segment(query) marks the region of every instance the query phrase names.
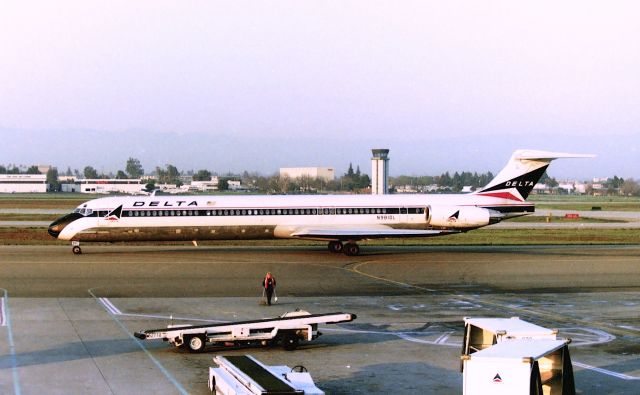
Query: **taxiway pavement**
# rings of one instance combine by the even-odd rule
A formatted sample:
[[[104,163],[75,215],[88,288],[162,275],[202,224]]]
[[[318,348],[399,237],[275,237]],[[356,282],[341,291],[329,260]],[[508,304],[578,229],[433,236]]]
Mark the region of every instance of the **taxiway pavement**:
[[[519,317],[537,324],[560,329],[560,336],[574,338],[571,348],[579,393],[635,394],[640,383],[640,325],[637,317],[640,304],[640,246],[430,247],[364,247],[362,257],[345,257],[314,247],[136,247],[84,245],[84,254],[75,257],[67,246],[0,246],[0,344],[0,393],[92,393],[117,394],[140,393],[206,393],[207,369],[214,354],[251,354],[268,364],[306,365],[320,388],[330,393],[461,393],[462,377],[458,370],[462,317]],[[161,327],[173,320],[180,323],[272,317],[300,307],[315,313],[341,311],[359,315],[353,323],[322,327],[323,336],[294,352],[266,348],[213,350],[194,355],[159,341],[140,341],[131,336],[133,331]],[[267,270],[277,276],[279,303],[271,307],[259,306],[260,280]]]

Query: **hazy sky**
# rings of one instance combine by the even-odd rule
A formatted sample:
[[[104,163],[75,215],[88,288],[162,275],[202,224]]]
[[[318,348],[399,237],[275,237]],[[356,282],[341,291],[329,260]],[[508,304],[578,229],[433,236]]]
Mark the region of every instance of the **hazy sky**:
[[[206,167],[219,171],[249,169],[270,172],[281,166],[315,165],[340,167],[355,159],[368,172],[370,148],[392,148],[392,174],[452,170],[500,170],[486,156],[495,146],[498,165],[504,164],[514,148],[585,151],[600,155],[596,160],[561,169],[567,175],[616,175],[640,177],[640,4],[636,1],[537,1],[533,2],[495,1],[251,1],[6,1],[0,4],[0,132],[4,141],[15,139],[15,145],[0,147],[0,163],[51,163],[62,168],[99,162],[107,171],[122,168],[128,156],[146,156],[147,167],[176,162],[193,169]],[[216,155],[218,161],[199,155],[170,154],[180,136],[209,144],[217,139],[237,142]],[[105,146],[88,144],[73,152],[59,151],[73,143],[64,139],[83,131],[101,134],[116,141],[106,155]],[[62,137],[44,150],[34,149],[42,135],[54,133]],[[129,147],[127,136],[153,136]]]

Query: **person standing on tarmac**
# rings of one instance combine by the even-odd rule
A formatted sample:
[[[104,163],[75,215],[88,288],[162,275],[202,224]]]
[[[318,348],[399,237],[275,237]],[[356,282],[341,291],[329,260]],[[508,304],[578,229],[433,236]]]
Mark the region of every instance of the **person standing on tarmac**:
[[[276,281],[274,276],[269,272],[267,272],[262,284],[265,290],[267,299],[267,305],[271,305],[271,299],[273,295],[276,285]]]

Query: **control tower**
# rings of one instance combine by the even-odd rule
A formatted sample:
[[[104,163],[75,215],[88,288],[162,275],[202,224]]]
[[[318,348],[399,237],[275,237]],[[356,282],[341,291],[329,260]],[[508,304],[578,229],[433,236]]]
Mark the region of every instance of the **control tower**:
[[[388,157],[389,149],[372,149],[372,179],[371,177],[372,185],[372,194],[376,195],[379,194],[388,194],[388,165],[389,159]]]

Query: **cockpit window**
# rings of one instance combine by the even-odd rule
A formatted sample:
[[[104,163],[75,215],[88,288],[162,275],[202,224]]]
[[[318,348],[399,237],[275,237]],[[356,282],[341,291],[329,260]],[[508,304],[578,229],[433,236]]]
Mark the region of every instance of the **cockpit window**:
[[[81,215],[86,216],[90,216],[93,214],[93,210],[89,208],[84,208],[77,208],[72,212],[77,213],[78,213]]]

